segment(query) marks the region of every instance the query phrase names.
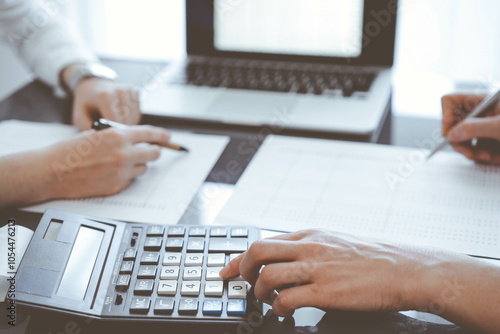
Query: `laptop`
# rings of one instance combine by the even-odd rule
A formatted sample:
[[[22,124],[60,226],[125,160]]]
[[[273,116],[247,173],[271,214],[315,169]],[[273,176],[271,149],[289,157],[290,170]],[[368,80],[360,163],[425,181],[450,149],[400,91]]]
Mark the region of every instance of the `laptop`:
[[[238,125],[267,126],[271,129],[285,129],[328,132],[352,135],[371,136],[379,129],[388,110],[392,93],[391,76],[394,54],[397,0],[186,0],[186,25],[187,57],[166,69],[154,82],[142,92],[142,109],[145,114],[170,117],[175,119],[217,122]]]

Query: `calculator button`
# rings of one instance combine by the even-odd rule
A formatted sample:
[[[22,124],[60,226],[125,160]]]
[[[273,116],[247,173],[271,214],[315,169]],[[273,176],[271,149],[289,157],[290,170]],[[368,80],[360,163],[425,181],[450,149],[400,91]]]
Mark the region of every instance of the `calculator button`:
[[[166,250],[169,251],[177,252],[182,251],[184,240],[183,238],[167,238],[166,245]]]
[[[158,253],[146,252],[148,253],[143,253],[141,257],[141,261],[140,264],[143,265],[157,265],[159,261],[159,253]]]
[[[126,248],[123,258],[123,260],[130,261],[134,261],[136,259],[137,251],[135,248],[128,248],[127,250]]]
[[[247,287],[246,282],[240,281],[230,281],[228,284],[228,298],[231,299],[246,299],[247,289]]]
[[[147,231],[147,236],[149,237],[156,236],[163,237],[164,231],[164,227],[162,226],[150,226]]]
[[[181,226],[173,226],[168,229],[168,236],[184,236],[185,230],[185,228]]]
[[[205,296],[210,297],[222,297],[223,295],[224,282],[222,281],[214,281],[212,282],[206,282],[205,287]]]
[[[123,261],[120,268],[120,274],[131,274],[133,270],[134,262],[130,261]]]
[[[177,280],[179,277],[179,272],[180,268],[177,266],[164,266],[161,268],[160,279],[163,280]]]
[[[168,315],[172,313],[174,308],[175,301],[174,298],[157,298],[155,304],[154,309],[154,313],[157,314],[164,314]]]
[[[160,251],[162,242],[162,238],[160,237],[147,237],[144,244],[144,250],[149,251]]]
[[[206,269],[206,280],[209,281],[221,281],[223,280],[221,276],[220,278],[220,271],[224,268],[222,267],[210,267]]]
[[[247,239],[243,238],[211,238],[209,246],[209,252],[214,253],[230,253],[245,252],[247,249]]]
[[[187,251],[190,252],[203,252],[204,250],[204,245],[205,239],[203,238],[189,238],[187,247]]]
[[[222,300],[214,299],[206,299],[203,304],[203,314],[210,315],[221,315],[222,313],[222,309],[223,305],[222,304]]]
[[[196,314],[198,310],[198,301],[197,299],[185,298],[181,298],[179,302],[179,306],[178,310],[180,314]]]
[[[137,280],[135,285],[134,294],[148,296],[152,294],[154,286],[154,281],[152,280]]]
[[[133,232],[130,242],[130,244],[133,248],[135,246],[139,238],[139,233],[137,232]]]
[[[197,281],[201,280],[202,272],[202,268],[200,267],[185,267],[184,269],[183,280],[190,281]]]
[[[180,266],[182,257],[181,253],[165,253],[162,264],[165,266]]]
[[[157,271],[157,267],[155,266],[140,266],[137,275],[137,277],[141,279],[154,279],[156,276]]]
[[[232,253],[234,254],[230,254],[229,262],[230,260],[230,262],[232,261],[240,255],[242,254],[240,253]]]
[[[116,285],[116,289],[123,292],[128,290],[130,283],[131,276],[129,275],[119,275],[117,281]]]
[[[219,227],[215,227],[211,229],[210,237],[226,237],[227,235],[227,229],[225,228]]]
[[[247,304],[246,300],[229,300],[228,303],[227,310],[227,314],[230,315],[245,315],[246,313],[246,304]]]
[[[132,298],[132,300],[130,306],[130,311],[131,313],[140,314],[146,314],[149,312],[150,304],[151,303],[150,298]]]
[[[241,237],[245,237],[245,239],[248,235],[248,229],[246,228],[233,228],[231,232],[231,236],[237,238]]]
[[[200,294],[200,290],[201,284],[199,281],[184,281],[182,284],[181,291],[181,295],[184,296],[197,296]]]
[[[203,227],[191,227],[189,231],[189,236],[200,237],[205,237],[206,229]]]
[[[210,267],[221,267],[225,266],[225,261],[226,257],[225,254],[221,254],[223,253],[219,254],[210,254],[208,255],[207,266]]]
[[[194,253],[192,254],[187,254],[186,257],[184,264],[184,265],[188,267],[197,266],[202,266],[203,262],[203,254],[198,254]]]
[[[158,295],[175,296],[175,295],[177,291],[177,284],[178,284],[177,280],[162,280],[159,282],[158,291]]]

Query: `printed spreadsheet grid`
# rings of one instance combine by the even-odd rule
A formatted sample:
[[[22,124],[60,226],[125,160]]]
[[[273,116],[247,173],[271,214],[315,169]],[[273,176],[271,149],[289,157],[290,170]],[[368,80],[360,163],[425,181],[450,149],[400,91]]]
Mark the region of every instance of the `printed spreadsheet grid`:
[[[407,162],[415,150],[368,144],[360,144],[272,136],[267,139],[238,183],[233,195],[216,220],[216,224],[239,223],[282,231],[294,231],[306,228],[322,228],[364,236],[442,247],[468,254],[496,258],[500,258],[500,169],[495,167],[479,166],[454,153],[443,152],[427,163],[414,166],[413,173],[409,173],[392,190],[387,177],[398,175],[398,167]]]

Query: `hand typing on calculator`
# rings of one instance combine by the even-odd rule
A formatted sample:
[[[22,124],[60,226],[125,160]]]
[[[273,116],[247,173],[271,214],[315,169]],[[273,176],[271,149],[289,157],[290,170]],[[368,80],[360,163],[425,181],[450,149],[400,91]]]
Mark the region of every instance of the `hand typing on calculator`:
[[[249,250],[236,258],[220,273],[225,279],[241,275],[253,286],[256,299],[269,300],[277,316],[289,316],[302,307],[313,307],[349,311],[378,312],[416,310],[430,311],[475,333],[500,333],[500,320],[498,316],[500,267],[479,259],[441,249],[374,240],[336,232],[317,230],[306,230],[254,242]]]

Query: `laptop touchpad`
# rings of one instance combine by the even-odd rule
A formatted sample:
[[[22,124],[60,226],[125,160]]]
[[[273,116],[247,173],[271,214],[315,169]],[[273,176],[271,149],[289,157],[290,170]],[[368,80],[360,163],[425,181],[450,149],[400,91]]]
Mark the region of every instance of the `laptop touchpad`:
[[[259,92],[249,92],[230,91],[222,93],[219,98],[209,107],[207,111],[210,116],[219,116],[222,121],[239,121],[273,123],[286,125],[291,112],[296,101],[296,97],[294,95]]]

